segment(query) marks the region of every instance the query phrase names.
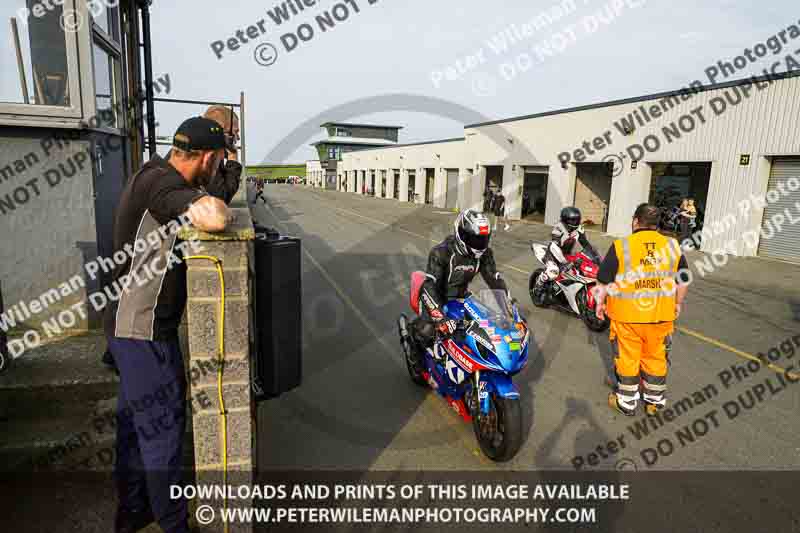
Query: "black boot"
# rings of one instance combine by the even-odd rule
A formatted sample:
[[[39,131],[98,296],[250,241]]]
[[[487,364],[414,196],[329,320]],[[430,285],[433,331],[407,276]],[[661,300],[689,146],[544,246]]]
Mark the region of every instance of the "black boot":
[[[401,314],[398,320],[398,329],[402,348],[406,358],[415,368],[422,368],[422,359],[417,348],[417,343],[410,330],[413,330],[413,326],[409,324],[405,314]]]
[[[543,307],[546,306],[549,300],[548,296],[549,294],[549,288],[548,284],[544,283],[537,279],[534,289],[533,304],[539,307]]]

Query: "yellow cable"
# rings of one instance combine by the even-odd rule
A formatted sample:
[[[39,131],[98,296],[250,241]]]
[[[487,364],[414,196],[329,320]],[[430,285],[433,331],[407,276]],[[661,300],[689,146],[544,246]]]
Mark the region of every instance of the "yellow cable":
[[[225,305],[225,292],[224,275],[222,266],[222,262],[218,257],[201,255],[186,257],[186,260],[195,259],[203,259],[211,261],[215,264],[220,282],[220,317],[218,329],[218,333],[219,345],[217,383],[218,389],[219,413],[222,423],[221,431],[222,435],[223,484],[223,488],[227,486],[227,464],[228,460],[227,443],[227,420],[222,388],[223,369],[225,360],[224,341]],[[223,510],[227,511],[227,489],[225,489],[223,500]],[[227,521],[224,521],[224,532],[228,533],[229,527]]]

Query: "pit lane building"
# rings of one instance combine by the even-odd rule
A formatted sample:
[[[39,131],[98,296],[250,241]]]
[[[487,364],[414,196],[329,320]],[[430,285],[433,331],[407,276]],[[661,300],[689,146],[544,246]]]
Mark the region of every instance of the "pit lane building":
[[[337,167],[338,189],[363,194],[363,182],[376,176],[380,185],[374,188],[374,196],[447,208],[483,207],[485,191],[503,192],[507,215],[511,219],[531,219],[554,225],[562,207],[575,204],[594,227],[620,237],[629,233],[632,213],[638,204],[647,200],[666,208],[676,207],[684,197],[694,198],[703,232],[700,250],[800,262],[800,71],[787,74],[755,78],[692,89],[686,89],[464,126],[464,137],[343,153]],[[767,206],[753,199],[762,197],[771,189]]]

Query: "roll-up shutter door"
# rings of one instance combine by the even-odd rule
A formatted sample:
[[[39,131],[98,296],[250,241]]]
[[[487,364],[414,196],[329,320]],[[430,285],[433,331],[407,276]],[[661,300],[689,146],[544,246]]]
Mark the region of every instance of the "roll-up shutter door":
[[[446,174],[447,183],[446,184],[446,209],[455,209],[458,204],[458,183],[459,173],[458,169],[447,169]]]
[[[769,180],[768,191],[773,189],[777,192],[780,188],[787,194],[779,194],[777,201],[767,204],[762,225],[762,233],[759,248],[759,256],[795,262],[800,262],[800,224],[791,224],[785,212],[788,209],[790,217],[799,218],[800,212],[796,206],[800,204],[800,190],[795,184],[800,181],[800,158],[775,158],[773,162]],[[779,232],[772,222],[775,215],[784,218],[783,224]],[[789,190],[790,179],[793,188],[798,189],[794,191]]]

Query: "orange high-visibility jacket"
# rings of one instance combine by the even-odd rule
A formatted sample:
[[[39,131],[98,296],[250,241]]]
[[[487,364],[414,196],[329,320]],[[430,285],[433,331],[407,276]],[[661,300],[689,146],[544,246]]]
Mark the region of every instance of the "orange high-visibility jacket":
[[[609,285],[607,305],[607,314],[614,321],[626,323],[655,323],[675,320],[676,290],[675,277],[681,255],[678,242],[653,230],[643,230],[614,242],[614,249],[617,256],[619,266],[615,282]]]

